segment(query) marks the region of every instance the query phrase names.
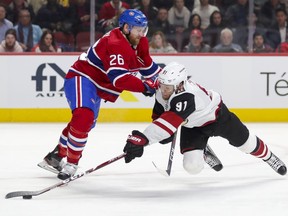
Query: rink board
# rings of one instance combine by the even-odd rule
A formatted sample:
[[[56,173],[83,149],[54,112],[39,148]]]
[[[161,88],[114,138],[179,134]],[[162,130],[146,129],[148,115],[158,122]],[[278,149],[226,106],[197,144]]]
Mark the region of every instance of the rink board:
[[[286,64],[288,56],[283,55],[279,56],[274,54],[257,56],[253,55],[236,55],[232,54],[226,55],[179,55],[154,55],[153,60],[162,66],[172,61],[177,61],[185,65],[195,81],[201,85],[208,89],[212,89],[221,93],[223,100],[228,107],[240,117],[243,121],[254,122],[288,122],[288,82],[286,70]],[[65,75],[71,65],[78,58],[78,53],[69,53],[71,54],[48,55],[44,54],[12,55],[0,55],[0,62],[1,66],[0,75],[0,122],[66,122],[71,116],[65,97],[63,90],[63,83]],[[146,122],[151,120],[151,111],[154,102],[154,98],[148,98],[139,93],[123,92],[115,103],[106,103],[102,102],[98,122]]]

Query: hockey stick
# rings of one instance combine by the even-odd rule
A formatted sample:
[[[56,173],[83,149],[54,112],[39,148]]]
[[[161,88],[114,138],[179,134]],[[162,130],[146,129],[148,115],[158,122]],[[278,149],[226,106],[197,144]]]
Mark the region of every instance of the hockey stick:
[[[158,171],[158,172],[167,177],[169,177],[171,172],[173,159],[174,155],[175,145],[176,145],[177,133],[178,130],[176,130],[176,133],[175,131],[174,136],[171,144],[169,156],[168,160],[167,169],[165,170],[163,170],[157,167],[155,163],[152,161],[153,164]]]
[[[73,181],[93,172],[121,159],[125,157],[126,153],[124,153],[120,155],[102,163],[94,168],[91,168],[87,170],[84,172],[80,173],[65,180],[59,182],[51,186],[45,188],[41,190],[35,191],[17,191],[8,193],[5,197],[7,199],[17,197],[23,197],[23,199],[31,199],[33,195],[34,196],[37,196],[47,192],[51,190],[67,184],[72,181]]]
[[[174,136],[172,141],[170,150],[169,155],[168,161],[167,168],[166,170],[163,170],[157,167],[155,163],[152,161],[153,164],[158,171],[158,172],[167,177],[169,177],[171,173],[172,165],[174,154],[175,147],[176,143],[178,130],[180,130],[181,126],[185,125],[188,121],[187,118],[185,121],[181,123],[181,124],[176,131],[175,130]]]

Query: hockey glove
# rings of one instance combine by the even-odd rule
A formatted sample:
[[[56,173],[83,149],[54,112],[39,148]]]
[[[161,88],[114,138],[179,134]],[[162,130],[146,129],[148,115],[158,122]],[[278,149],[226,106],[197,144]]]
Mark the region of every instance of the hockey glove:
[[[148,79],[146,79],[143,83],[145,87],[145,89],[143,93],[146,96],[152,97],[155,93],[157,88],[158,88],[158,76],[153,76],[152,78]]]
[[[169,137],[163,140],[159,141],[160,144],[167,144],[173,141],[174,137],[174,134]]]
[[[149,142],[146,136],[139,131],[137,130],[133,130],[132,133],[132,135],[129,135],[126,141],[126,144],[123,150],[126,154],[125,159],[125,163],[129,163],[130,162],[137,157],[141,157],[143,154],[144,150],[144,146],[148,144]]]

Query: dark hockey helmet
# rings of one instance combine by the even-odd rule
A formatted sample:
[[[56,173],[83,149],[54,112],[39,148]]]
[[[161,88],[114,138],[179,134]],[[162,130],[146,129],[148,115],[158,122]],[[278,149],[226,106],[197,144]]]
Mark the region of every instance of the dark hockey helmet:
[[[148,29],[147,24],[148,26],[148,22],[146,17],[140,10],[134,9],[126,9],[120,16],[118,20],[120,29],[121,28],[123,28],[124,24],[128,24],[129,28],[129,31],[131,31],[134,26],[142,27],[146,29]]]

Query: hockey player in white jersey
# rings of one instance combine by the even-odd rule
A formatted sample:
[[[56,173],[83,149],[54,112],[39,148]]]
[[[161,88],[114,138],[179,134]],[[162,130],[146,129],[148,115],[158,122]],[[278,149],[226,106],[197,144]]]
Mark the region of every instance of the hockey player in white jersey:
[[[146,145],[169,140],[173,135],[179,126],[185,121],[188,122],[181,127],[180,140],[180,149],[183,156],[183,166],[186,171],[191,174],[197,174],[203,169],[205,160],[205,155],[208,139],[213,136],[219,136],[228,140],[231,145],[248,154],[261,159],[280,175],[285,175],[287,171],[286,165],[274,154],[270,150],[266,144],[259,138],[250,132],[247,128],[234,113],[230,112],[223,102],[220,94],[211,90],[207,90],[196,83],[189,77],[185,67],[179,63],[173,62],[165,67],[159,74],[159,87],[156,93],[156,98],[153,110],[153,122],[142,132],[135,130],[128,137],[123,151],[127,153],[124,161],[128,163],[136,157],[141,157]]]

